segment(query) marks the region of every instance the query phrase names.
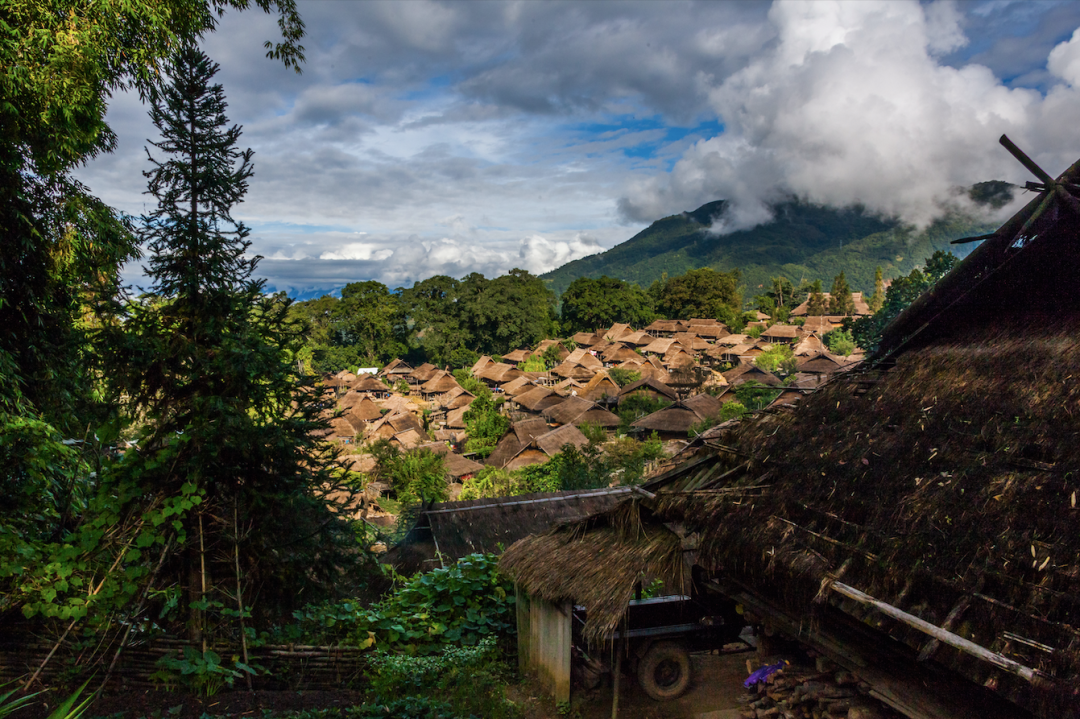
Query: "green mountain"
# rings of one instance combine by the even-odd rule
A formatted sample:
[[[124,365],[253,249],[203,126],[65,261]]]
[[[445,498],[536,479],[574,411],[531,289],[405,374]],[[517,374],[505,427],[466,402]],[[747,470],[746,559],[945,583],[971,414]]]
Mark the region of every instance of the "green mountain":
[[[791,200],[774,206],[774,219],[768,223],[722,236],[706,232],[714,220],[723,215],[727,202],[715,201],[689,212],[660,219],[632,238],[602,253],[576,260],[541,276],[559,296],[573,280],[583,276],[595,278],[605,275],[648,287],[653,281],[707,266],[723,272],[738,268],[742,274],[743,296],[749,300],[770,278],[781,274],[797,285],[802,281],[820,279],[827,290],[836,274],[843,270],[853,290],[872,293],[875,268],[881,266],[886,279],[908,273],[939,248],[962,256],[972,249],[971,245],[950,245],[950,240],[992,232],[998,224],[955,214],[939,220],[920,232],[895,220],[882,219],[859,208],[838,209]],[[1003,182],[977,184],[971,191],[971,197],[988,206],[1002,206],[1011,196],[1011,187]]]

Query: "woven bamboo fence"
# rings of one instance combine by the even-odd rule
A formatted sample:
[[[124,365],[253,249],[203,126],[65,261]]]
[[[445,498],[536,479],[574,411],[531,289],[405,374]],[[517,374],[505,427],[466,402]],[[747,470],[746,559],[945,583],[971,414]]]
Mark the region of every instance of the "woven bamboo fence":
[[[355,688],[362,683],[367,651],[351,647],[332,647],[289,644],[248,647],[249,665],[260,668],[251,681],[255,689],[318,689]],[[35,682],[45,686],[68,683],[76,677],[97,675],[92,684],[100,682],[113,658],[115,648],[95,654],[63,646],[50,657],[54,644],[34,639],[22,640],[0,637],[0,685],[13,681],[26,681],[44,665]],[[162,637],[140,644],[129,645],[121,652],[108,679],[106,690],[168,688],[168,682],[152,676],[161,669],[158,661],[169,654],[182,659],[185,645],[200,650],[201,646],[179,639]],[[241,654],[240,647],[214,646],[213,650],[222,657],[224,663]],[[247,688],[246,679],[235,679],[234,689]]]

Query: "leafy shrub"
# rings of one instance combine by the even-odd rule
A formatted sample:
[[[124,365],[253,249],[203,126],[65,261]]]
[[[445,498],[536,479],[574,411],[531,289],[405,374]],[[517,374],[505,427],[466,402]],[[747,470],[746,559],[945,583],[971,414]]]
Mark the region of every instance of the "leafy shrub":
[[[283,637],[302,636],[305,641],[346,644],[363,648],[374,647],[418,655],[431,654],[450,644],[474,646],[484,637],[512,634],[515,630],[513,585],[497,571],[497,558],[493,555],[473,554],[460,559],[453,565],[417,575],[384,600],[365,610],[353,602],[331,603],[308,608],[294,614],[298,624],[280,631]]]
[[[620,417],[619,431],[623,433],[629,432],[631,424],[641,418],[666,407],[672,403],[666,399],[654,397],[645,392],[635,392],[622,398],[615,413]]]
[[[352,707],[345,710],[345,716],[349,719],[459,719],[460,716],[449,703],[421,696],[405,696],[385,702],[379,702]]]
[[[163,683],[167,688],[176,688],[182,686],[203,697],[212,697],[225,686],[232,687],[237,678],[241,678],[245,673],[255,675],[255,669],[239,661],[234,661],[231,667],[223,664],[220,656],[214,651],[199,652],[193,646],[184,646],[182,658],[166,654],[155,663],[158,669],[152,676],[155,681]]]
[[[599,445],[604,443],[608,437],[603,427],[598,424],[590,422],[583,422],[577,427],[592,445]]]
[[[757,367],[766,371],[783,375],[789,374],[795,371],[797,362],[792,347],[786,344],[774,344],[766,351],[757,356],[754,361]]]
[[[738,401],[730,401],[723,404],[719,414],[719,418],[721,422],[741,418],[749,412],[745,406]]]
[[[492,636],[481,640],[475,647],[447,647],[435,654],[427,656],[414,656],[377,652],[370,660],[370,686],[377,699],[376,705],[388,700],[399,702],[408,697],[430,703],[433,696],[447,703],[439,702],[429,710],[445,717],[448,710],[454,712],[453,716],[474,715],[480,717],[499,719],[517,716],[517,707],[504,698],[506,668],[500,661],[496,643]],[[431,714],[371,714],[367,716],[421,716],[427,718]],[[412,708],[406,704],[400,708],[415,711],[423,707]]]
[[[472,375],[469,369],[455,369],[452,374],[462,388],[477,397],[485,397],[490,399],[492,395],[490,389],[483,381]]]
[[[835,329],[825,334],[822,339],[830,352],[837,355],[848,356],[854,352],[856,346],[851,332],[843,329]]]
[[[764,385],[755,381],[749,381],[739,385],[735,390],[735,394],[739,402],[749,411],[756,411],[765,408],[781,394],[782,390]]]
[[[759,339],[765,328],[760,325],[754,325],[756,326],[747,327],[744,332],[747,337],[754,339]]]
[[[465,446],[466,452],[475,452],[480,458],[485,458],[491,454],[499,440],[510,428],[511,423],[507,418],[499,413],[497,404],[489,396],[478,396],[469,406],[463,417],[466,424],[468,439]]]
[[[615,367],[607,370],[609,376],[620,388],[641,380],[641,373],[636,370]]]
[[[524,372],[543,372],[547,370],[548,366],[543,357],[536,355],[532,355],[517,368]]]

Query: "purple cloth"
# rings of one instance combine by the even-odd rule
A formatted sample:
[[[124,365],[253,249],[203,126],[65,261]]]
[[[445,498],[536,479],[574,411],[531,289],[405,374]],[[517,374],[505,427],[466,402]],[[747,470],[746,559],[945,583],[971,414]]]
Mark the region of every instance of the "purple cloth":
[[[748,688],[758,683],[766,681],[768,677],[783,668],[785,662],[782,661],[774,665],[761,667],[750,675],[744,682],[744,687]]]

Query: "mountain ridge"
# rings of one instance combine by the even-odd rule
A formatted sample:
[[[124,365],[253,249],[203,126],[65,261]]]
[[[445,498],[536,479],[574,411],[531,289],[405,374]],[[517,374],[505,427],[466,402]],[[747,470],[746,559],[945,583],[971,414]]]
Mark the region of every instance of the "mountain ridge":
[[[952,212],[921,230],[870,213],[858,205],[840,209],[794,200],[774,204],[771,222],[720,236],[707,231],[717,217],[721,217],[728,204],[725,200],[711,201],[694,210],[661,218],[626,241],[600,253],[570,262],[540,276],[558,296],[577,278],[605,275],[648,287],[653,281],[705,266],[724,272],[739,268],[745,297],[749,299],[772,277],[782,274],[797,285],[803,280],[820,280],[827,285],[843,270],[854,291],[872,292],[875,268],[881,266],[886,279],[908,273],[937,250],[947,250],[964,257],[972,246],[950,244],[953,239],[994,231],[998,223]],[[978,204],[997,208],[1011,199],[1012,185],[995,181],[976,184],[968,193]]]

